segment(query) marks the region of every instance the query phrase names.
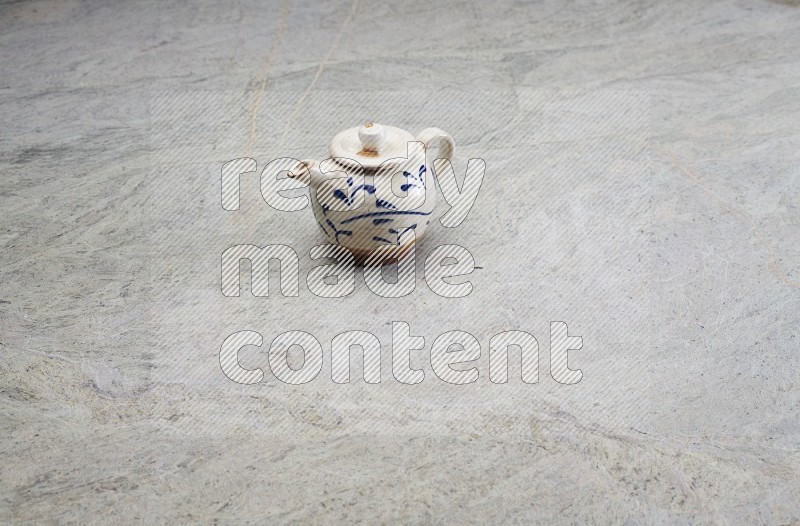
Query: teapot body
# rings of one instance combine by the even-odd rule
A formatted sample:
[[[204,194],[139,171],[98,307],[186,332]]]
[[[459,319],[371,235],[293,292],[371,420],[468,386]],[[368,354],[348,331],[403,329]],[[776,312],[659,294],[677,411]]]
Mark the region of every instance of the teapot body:
[[[450,159],[454,148],[453,138],[437,128],[426,128],[416,137],[398,128],[369,123],[361,127],[347,130],[335,136],[330,145],[331,157],[321,162],[303,161],[309,169],[310,196],[316,222],[330,243],[348,248],[357,262],[364,263],[368,255],[377,249],[384,248],[395,257],[399,257],[424,235],[431,222],[436,200],[434,173],[429,147],[439,145],[439,158]]]
[[[348,171],[311,186],[311,202],[317,223],[331,244],[344,246],[352,252],[357,261],[363,262],[368,254],[378,248],[385,247],[395,249],[399,253],[403,253],[417,240],[423,236],[431,220],[436,201],[435,185],[432,171],[428,165],[426,158],[422,156],[402,167],[398,172],[390,173],[383,171],[363,172],[359,170]]]

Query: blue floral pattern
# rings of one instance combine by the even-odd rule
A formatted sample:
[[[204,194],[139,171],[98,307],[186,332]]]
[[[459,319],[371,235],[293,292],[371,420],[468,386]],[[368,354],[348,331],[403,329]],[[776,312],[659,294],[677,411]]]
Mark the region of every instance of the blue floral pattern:
[[[407,183],[401,185],[401,190],[405,192],[412,188],[426,188],[425,179],[426,167],[425,165],[421,165],[416,175],[411,175],[413,174],[405,170],[403,173],[407,180]]]
[[[354,182],[352,177],[348,177],[347,183],[350,188],[349,194],[341,189],[335,189],[332,196],[344,202],[350,207],[355,201],[355,199],[359,192],[364,191],[369,194],[373,194],[376,192],[376,188],[372,185],[362,184],[354,188],[353,187]]]
[[[378,236],[374,236],[372,239],[379,242],[390,245],[401,245],[402,236],[409,231],[414,231],[417,227],[416,223],[405,228],[406,229],[398,230],[392,228],[388,229],[388,233],[396,235],[394,240],[392,240]]]
[[[429,216],[433,212],[425,212],[413,210],[399,210],[395,204],[382,199],[376,199],[376,206],[378,210],[367,212],[341,220],[338,226],[328,217],[328,213],[331,209],[325,204],[320,205],[324,220],[330,230],[326,229],[322,222],[318,221],[320,227],[326,235],[333,238],[336,244],[340,244],[340,236],[353,236],[353,230],[339,229],[343,225],[362,220],[370,220],[374,226],[393,223],[398,216],[408,216],[412,215]],[[352,177],[347,177],[347,189],[334,189],[332,193],[333,197],[349,206],[353,205],[360,192],[365,192],[370,195],[374,195],[376,191],[375,185],[365,184],[354,186],[354,181]],[[407,227],[387,228],[385,236],[375,235],[371,240],[388,245],[400,245],[403,237],[407,232],[416,230],[417,222]],[[427,169],[423,163],[415,173],[403,171],[406,182],[401,185],[400,189],[405,192],[415,188],[426,189],[425,177]],[[431,220],[427,220],[425,224],[429,224]]]

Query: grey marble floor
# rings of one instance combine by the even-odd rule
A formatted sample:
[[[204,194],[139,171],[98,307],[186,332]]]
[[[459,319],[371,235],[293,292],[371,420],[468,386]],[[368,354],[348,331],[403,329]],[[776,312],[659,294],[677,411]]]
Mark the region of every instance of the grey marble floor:
[[[800,522],[800,368],[800,5],[795,1],[366,2],[91,2],[42,0],[0,3],[0,453],[0,520],[4,523],[329,522],[754,523],[787,524]],[[354,293],[343,299],[318,298],[308,290],[309,248],[323,241],[309,210],[279,213],[261,201],[257,174],[242,177],[241,210],[227,213],[218,205],[221,164],[246,155],[263,167],[275,157],[321,158],[333,133],[367,119],[417,130],[435,125],[453,134],[458,145],[453,167],[462,177],[471,158],[486,160],[485,181],[469,217],[455,229],[434,222],[417,248],[422,257],[442,243],[460,244],[474,254],[473,293],[462,299],[440,298],[419,277],[413,294],[389,300],[371,293],[359,272]],[[287,244],[300,254],[300,296],[269,295],[229,298],[220,294],[220,253],[236,243]],[[303,329],[321,342],[325,355],[321,375],[303,386],[282,385],[268,370],[267,348],[277,333]],[[330,340],[345,329],[371,331],[383,344],[382,382],[367,385],[355,364],[350,385],[331,381]],[[523,384],[515,367],[507,385],[488,381],[489,339],[505,330],[524,330],[538,338],[541,354],[539,383]],[[426,360],[435,337],[451,329],[470,332],[482,346],[477,383],[455,387],[437,378]],[[259,331],[266,344],[241,350],[240,363],[268,373],[258,385],[239,385],[224,377],[217,357],[224,338],[239,330]],[[584,341],[568,362],[584,374],[580,384],[562,386],[549,374],[550,322],[561,320]],[[402,385],[392,376],[392,321],[405,321],[426,345],[411,358],[426,376],[420,385]]]

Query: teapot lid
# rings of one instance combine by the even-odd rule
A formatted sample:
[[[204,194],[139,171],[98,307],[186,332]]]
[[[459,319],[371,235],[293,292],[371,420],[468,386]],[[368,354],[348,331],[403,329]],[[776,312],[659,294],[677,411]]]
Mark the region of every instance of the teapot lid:
[[[397,159],[400,164],[407,156],[407,143],[416,140],[413,135],[402,129],[370,122],[368,122],[362,126],[347,129],[337,134],[330,142],[329,151],[331,157],[337,158],[340,163],[355,166],[355,160],[365,168],[370,169],[379,168],[386,160]]]

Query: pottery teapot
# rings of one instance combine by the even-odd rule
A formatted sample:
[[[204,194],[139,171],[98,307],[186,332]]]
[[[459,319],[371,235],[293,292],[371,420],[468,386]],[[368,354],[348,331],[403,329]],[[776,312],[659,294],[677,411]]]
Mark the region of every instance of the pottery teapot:
[[[317,222],[330,243],[343,246],[350,250],[357,262],[364,263],[368,256],[380,247],[399,256],[406,252],[424,233],[430,222],[436,199],[432,165],[429,150],[438,147],[437,159],[451,160],[454,149],[454,139],[439,128],[426,128],[414,137],[411,133],[399,128],[369,122],[361,126],[341,131],[331,141],[329,147],[330,158],[323,161],[305,160],[293,171],[293,177],[305,179],[309,184],[312,207]]]

